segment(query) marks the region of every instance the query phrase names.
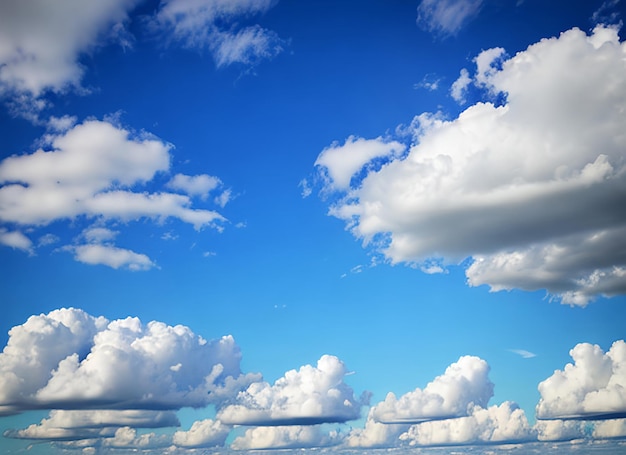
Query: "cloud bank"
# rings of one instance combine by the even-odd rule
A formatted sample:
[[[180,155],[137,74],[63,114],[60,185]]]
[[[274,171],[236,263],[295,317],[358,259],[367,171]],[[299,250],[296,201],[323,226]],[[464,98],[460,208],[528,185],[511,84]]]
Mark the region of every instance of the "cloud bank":
[[[377,249],[392,263],[435,264],[442,268],[464,262],[469,286],[487,285],[494,291],[513,289],[534,290],[544,289],[565,304],[584,306],[598,296],[611,296],[625,293],[626,259],[626,214],[621,208],[626,204],[626,136],[622,130],[626,120],[626,47],[614,29],[598,26],[590,35],[573,28],[554,38],[544,39],[506,60],[501,49],[485,51],[475,60],[477,68],[470,80],[484,92],[486,100],[468,107],[456,119],[447,120],[440,114],[421,114],[413,121],[415,142],[404,156],[395,157],[379,168],[349,169],[355,178],[346,189],[346,163],[364,163],[363,158],[335,157],[333,161],[325,160],[326,149],[318,159],[322,175],[331,179],[324,188],[337,196],[328,213],[345,221],[354,236]],[[366,140],[351,138],[351,143]]]

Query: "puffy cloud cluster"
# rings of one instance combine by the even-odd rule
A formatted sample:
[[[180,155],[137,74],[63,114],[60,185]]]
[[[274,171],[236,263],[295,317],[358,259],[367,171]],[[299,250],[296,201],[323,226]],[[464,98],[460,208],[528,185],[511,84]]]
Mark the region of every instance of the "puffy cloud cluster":
[[[317,366],[305,365],[298,370],[291,370],[287,372],[272,385],[266,382],[254,382],[246,390],[239,393],[234,404],[230,404],[219,411],[218,419],[227,424],[236,425],[277,426],[282,425],[308,425],[329,422],[343,422],[360,418],[361,405],[367,404],[367,395],[359,400],[355,398],[353,389],[344,382],[344,377],[348,372],[343,362],[335,356],[325,355],[317,361]]]
[[[476,409],[486,407],[493,394],[494,384],[488,379],[489,365],[484,360],[473,356],[463,356],[445,370],[444,374],[437,377],[423,389],[418,388],[397,398],[393,393],[389,393],[384,400],[371,408],[364,429],[354,429],[348,436],[346,442],[348,446],[363,447],[376,447],[391,446],[397,444],[400,435],[410,430],[411,425],[436,420],[441,421],[469,415]]]
[[[542,40],[504,61],[501,48],[483,52],[476,60],[477,69],[471,80],[485,92],[488,99],[504,95],[506,103],[481,102],[470,106],[454,120],[445,120],[441,115],[423,114],[416,118],[415,143],[408,152],[377,169],[364,169],[332,206],[329,214],[345,220],[354,235],[366,243],[373,241],[391,262],[449,265],[469,259],[466,273],[470,286],[489,285],[493,291],[516,288],[527,290],[545,289],[564,303],[583,306],[598,295],[611,296],[626,292],[626,216],[624,211],[626,179],[626,135],[622,132],[626,119],[626,46],[613,28],[597,27],[590,36],[574,28],[557,37]],[[324,162],[323,176],[340,175],[339,183],[327,183],[328,190],[342,189],[344,171],[335,164],[351,161],[347,158]],[[467,80],[456,88],[460,97]]]
[[[605,419],[613,417],[626,417],[626,344],[623,339],[615,342],[606,353],[597,345],[586,343],[577,344],[569,353],[574,362],[566,365],[564,369],[555,371],[553,375],[540,383],[538,387],[541,397],[536,410],[538,419]]]
[[[173,434],[172,441],[176,446],[188,448],[195,448],[219,446],[223,445],[232,427],[223,424],[218,420],[208,419],[194,422],[188,431],[178,431]]]
[[[468,416],[459,418],[425,422],[421,424],[411,426],[408,431],[400,435],[400,439],[407,442],[411,445],[422,446],[445,445],[457,445],[481,443],[505,443],[527,441],[534,439],[534,434],[523,411],[515,403],[505,402],[498,406],[492,406],[486,409],[478,406],[474,408]]]
[[[283,50],[284,43],[275,32],[256,25],[239,28],[237,23],[243,18],[264,13],[276,3],[272,0],[202,0],[198,1],[182,0],[162,0],[158,10],[150,23],[153,30],[166,34],[169,40],[179,42],[187,48],[207,48],[212,52],[218,67],[227,66],[234,63],[254,64],[261,60],[273,58]]]
[[[44,226],[58,220],[72,220],[82,217],[102,223],[115,220],[128,221],[144,218],[158,220],[176,218],[199,229],[207,226],[220,229],[225,217],[213,210],[193,208],[192,195],[205,198],[222,184],[218,178],[204,174],[193,176],[176,174],[167,185],[173,191],[142,192],[148,182],[154,182],[157,176],[167,173],[170,168],[170,145],[148,134],[134,135],[129,131],[106,121],[90,120],[78,125],[65,124],[66,130],[49,134],[45,139],[47,148],[41,148],[33,153],[8,157],[0,162],[0,222],[24,226]],[[76,260],[90,264],[103,264],[115,268],[124,267],[133,270],[146,270],[156,265],[147,255],[113,245],[116,232],[99,226],[83,231],[83,243],[64,247],[74,253]],[[0,233],[0,241],[7,245],[28,251],[32,250],[32,242],[22,232],[3,229]]]
[[[198,407],[220,402],[227,388],[229,397],[238,392],[234,388],[259,379],[254,375],[242,376],[239,367],[241,354],[232,337],[227,336],[218,340],[206,341],[184,326],[169,326],[160,322],[151,322],[144,326],[138,318],[131,318],[109,321],[101,317],[95,318],[80,310],[71,308],[52,311],[48,315],[31,316],[26,323],[11,329],[8,343],[0,357],[0,412],[8,414],[30,409],[62,409],[73,410],[96,409],[129,410],[136,409],[151,410],[179,409],[184,406]],[[61,418],[68,420],[68,414],[53,416],[41,425],[52,428]],[[93,418],[104,419],[103,414],[99,414]]]
[[[460,29],[476,16],[479,12],[483,4],[483,0],[422,0],[418,6],[417,11],[417,23],[424,29],[435,33],[442,36],[456,35]]]

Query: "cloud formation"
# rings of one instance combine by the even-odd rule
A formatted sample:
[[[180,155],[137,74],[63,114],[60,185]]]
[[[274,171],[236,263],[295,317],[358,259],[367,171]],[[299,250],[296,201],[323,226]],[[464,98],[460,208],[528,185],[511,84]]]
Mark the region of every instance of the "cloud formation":
[[[445,120],[441,114],[421,114],[414,120],[416,142],[405,156],[396,158],[378,169],[363,169],[361,177],[343,191],[335,191],[339,199],[331,205],[329,214],[346,221],[354,236],[375,246],[393,263],[439,264],[441,268],[468,260],[466,272],[469,286],[489,285],[492,291],[517,288],[527,290],[545,289],[566,304],[584,306],[598,295],[611,296],[625,293],[626,259],[626,216],[624,211],[626,179],[626,135],[622,132],[626,119],[626,46],[613,28],[597,27],[590,36],[574,28],[554,38],[544,39],[504,61],[502,48],[485,51],[475,60],[477,68],[471,80],[484,91],[487,101],[471,105],[454,120]],[[325,184],[329,192],[345,187],[345,178]],[[458,85],[457,97],[463,93]]]
[[[188,431],[178,431],[173,434],[172,441],[176,446],[188,448],[199,448],[206,447],[223,446],[226,439],[232,427],[223,424],[218,420],[206,419],[199,421],[195,421]]]
[[[270,59],[282,52],[284,44],[277,34],[256,24],[248,26],[240,27],[238,23],[243,19],[267,12],[275,3],[273,0],[202,0],[197,1],[183,0],[162,0],[158,10],[150,22],[150,26],[154,31],[164,34],[169,41],[181,43],[185,48],[210,49],[218,67],[239,63],[253,65],[264,59]]]
[[[239,393],[234,404],[230,404],[219,411],[217,417],[225,424],[238,425],[276,426],[285,425],[309,425],[330,422],[343,422],[360,418],[361,405],[365,405],[368,397],[356,399],[352,388],[343,381],[348,372],[343,362],[334,356],[324,355],[317,361],[317,366],[305,365],[298,370],[291,370],[287,372],[272,385],[266,382],[254,382],[246,390]]]
[[[232,337],[226,336],[218,340],[206,341],[184,326],[171,326],[154,321],[144,325],[137,317],[110,321],[102,317],[95,318],[81,310],[71,308],[52,311],[48,315],[31,316],[26,323],[11,329],[7,345],[0,356],[0,414],[9,414],[31,409],[62,409],[71,410],[100,409],[123,410],[174,410],[184,406],[202,407],[212,403],[218,404],[227,396],[232,396],[249,383],[259,378],[255,375],[242,375],[239,368],[241,354]],[[56,420],[41,425],[47,428],[62,417],[56,415]]]
[[[220,185],[219,179],[205,174],[190,176],[176,174],[167,186],[178,192],[160,191],[146,192],[147,183],[154,183],[158,176],[169,171],[172,146],[146,133],[136,135],[125,129],[106,121],[90,120],[78,125],[63,123],[69,129],[47,135],[44,146],[33,153],[8,157],[0,162],[0,221],[24,227],[33,226],[44,226],[56,221],[83,218],[97,221],[101,224],[111,221],[130,221],[144,219],[159,221],[173,218],[192,225],[197,230],[207,227],[220,228],[225,218],[216,211],[193,207],[192,196],[199,195],[203,197]],[[154,262],[144,254],[115,246],[112,242],[116,233],[110,230],[106,237],[89,235],[91,228],[83,233],[84,242],[64,248],[73,252],[78,261],[93,264],[102,264],[115,268],[124,267],[134,270],[145,270],[155,266]],[[0,242],[29,252],[33,244],[22,232],[4,230],[0,232]]]
[[[623,339],[615,342],[606,353],[597,345],[586,343],[581,343],[577,345],[569,352],[574,362],[566,365],[564,369],[555,371],[553,375],[540,383],[538,387],[541,397],[537,407],[536,414],[539,419],[608,419],[618,417],[626,417],[626,344]]]

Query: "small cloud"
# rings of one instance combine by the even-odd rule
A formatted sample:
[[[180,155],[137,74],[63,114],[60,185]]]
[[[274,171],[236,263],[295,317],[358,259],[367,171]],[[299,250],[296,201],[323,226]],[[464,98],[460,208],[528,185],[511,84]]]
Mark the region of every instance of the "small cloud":
[[[22,233],[19,231],[9,231],[3,228],[0,228],[0,244],[10,247],[14,249],[18,249],[32,254],[32,241]]]
[[[216,204],[223,208],[232,198],[232,191],[231,189],[227,189],[220,194],[221,195],[216,196],[214,200]]]
[[[483,0],[422,0],[417,9],[417,23],[423,29],[444,37],[455,35],[470,21],[476,17],[482,7]]]
[[[212,251],[206,251],[202,254],[204,258],[213,257],[217,255],[217,253]]]
[[[472,81],[470,77],[467,69],[463,68],[460,72],[459,76],[452,85],[450,90],[450,94],[455,101],[460,104],[465,103],[466,99],[466,94],[468,87]]]
[[[519,355],[523,358],[531,358],[536,357],[536,354],[526,350],[520,349],[509,349],[509,351]]]
[[[303,179],[299,182],[298,186],[301,188],[301,192],[302,198],[306,198],[310,196],[312,193],[312,188],[307,179]]]
[[[426,74],[420,82],[414,85],[414,88],[419,89],[425,89],[429,91],[434,91],[438,90],[441,79],[436,77],[431,74]]]
[[[49,233],[43,235],[39,238],[38,245],[39,246],[45,246],[53,244],[59,242],[59,237],[53,234]]]

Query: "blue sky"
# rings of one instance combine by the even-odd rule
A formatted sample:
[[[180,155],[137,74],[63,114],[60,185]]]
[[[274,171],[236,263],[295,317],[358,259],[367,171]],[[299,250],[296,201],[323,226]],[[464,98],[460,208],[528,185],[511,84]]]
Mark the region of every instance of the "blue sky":
[[[215,453],[227,450],[318,448],[359,453],[383,448],[436,450],[452,445],[467,453],[514,448],[520,453],[623,450],[626,433],[626,220],[624,214],[626,179],[626,46],[623,41],[624,4],[618,0],[568,1],[423,0],[419,1],[117,0],[101,5],[92,2],[12,0],[0,4],[0,288],[2,293],[0,375],[0,446],[5,453]]]

